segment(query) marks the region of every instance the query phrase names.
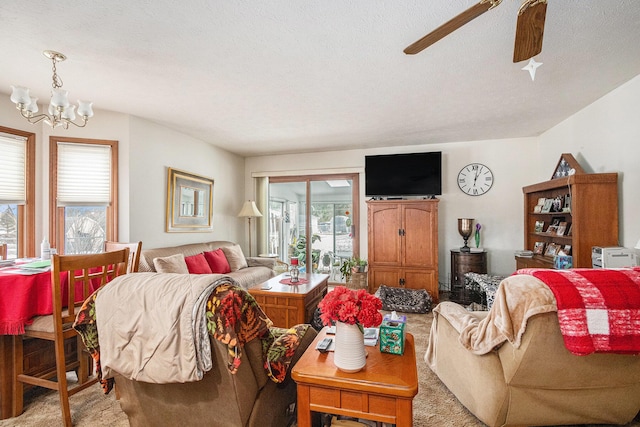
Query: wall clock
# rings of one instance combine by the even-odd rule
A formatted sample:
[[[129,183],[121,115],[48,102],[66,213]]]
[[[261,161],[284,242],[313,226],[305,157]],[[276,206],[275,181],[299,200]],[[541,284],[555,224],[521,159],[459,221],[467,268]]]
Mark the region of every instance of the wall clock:
[[[484,194],[491,189],[493,182],[493,175],[490,169],[485,165],[478,163],[472,163],[467,165],[461,169],[458,175],[458,185],[461,191],[472,196],[479,196]]]

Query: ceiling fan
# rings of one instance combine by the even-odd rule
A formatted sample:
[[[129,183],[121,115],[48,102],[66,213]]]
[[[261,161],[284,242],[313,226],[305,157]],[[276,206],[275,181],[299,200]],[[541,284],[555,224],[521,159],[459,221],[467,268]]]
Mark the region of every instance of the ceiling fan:
[[[518,12],[513,61],[515,63],[529,59],[541,52],[542,48],[543,36],[547,5],[547,0],[525,0]],[[420,52],[479,16],[499,5],[502,0],[480,0],[480,2],[455,17],[404,49],[404,53],[412,55]]]

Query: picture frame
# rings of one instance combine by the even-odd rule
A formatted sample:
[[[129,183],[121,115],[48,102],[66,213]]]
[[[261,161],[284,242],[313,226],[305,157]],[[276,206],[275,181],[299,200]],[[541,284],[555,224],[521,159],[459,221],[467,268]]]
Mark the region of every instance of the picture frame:
[[[567,255],[571,255],[572,245],[568,244],[565,244],[562,249],[565,254]]]
[[[563,221],[559,223],[559,224],[557,227],[556,233],[558,236],[562,236],[564,235],[567,228],[567,222]]]
[[[554,243],[549,243],[546,248],[545,252],[544,253],[545,256],[555,256],[557,252],[558,248],[558,245]]]
[[[169,167],[167,171],[166,228],[166,232],[213,232],[213,192],[214,180],[210,178],[179,170]]]
[[[538,233],[542,233],[544,229],[544,221],[538,220],[536,220],[534,228],[534,232]]]
[[[542,255],[544,252],[545,247],[545,243],[541,241],[538,241],[534,243],[534,248],[533,253],[538,255]]]
[[[546,199],[543,206],[541,210],[542,213],[550,213],[553,205],[554,199]]]
[[[568,194],[564,196],[564,203],[562,211],[565,212],[571,212],[571,196],[572,195]]]

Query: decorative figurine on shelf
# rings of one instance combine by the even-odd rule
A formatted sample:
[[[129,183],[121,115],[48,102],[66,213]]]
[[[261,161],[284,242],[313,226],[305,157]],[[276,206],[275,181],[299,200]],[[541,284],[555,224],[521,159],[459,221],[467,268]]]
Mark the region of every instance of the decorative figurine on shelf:
[[[290,261],[291,262],[290,275],[290,279],[291,283],[295,283],[299,282],[299,271],[298,258],[296,257],[292,257]]]
[[[472,232],[472,226],[474,219],[468,218],[458,218],[458,230],[460,234],[464,240],[464,246],[460,248],[460,252],[465,253],[470,253],[470,247],[466,244]]]
[[[480,246],[480,233],[481,225],[480,223],[476,223],[475,237],[475,242],[476,248],[479,248]]]

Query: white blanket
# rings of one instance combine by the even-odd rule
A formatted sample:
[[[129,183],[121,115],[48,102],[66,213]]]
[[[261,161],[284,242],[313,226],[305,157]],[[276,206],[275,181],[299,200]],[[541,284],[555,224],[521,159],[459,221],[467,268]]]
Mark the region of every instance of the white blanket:
[[[114,371],[133,380],[151,383],[182,383],[200,380],[211,365],[208,333],[202,333],[202,322],[197,319],[195,313],[205,311],[197,305],[206,301],[216,283],[207,275],[193,275],[158,273],[136,273],[122,276],[100,290],[96,299],[96,319],[100,348],[100,354],[103,378],[113,377]],[[199,358],[199,354],[204,353],[208,358]],[[201,351],[197,350],[200,344],[205,345]]]

